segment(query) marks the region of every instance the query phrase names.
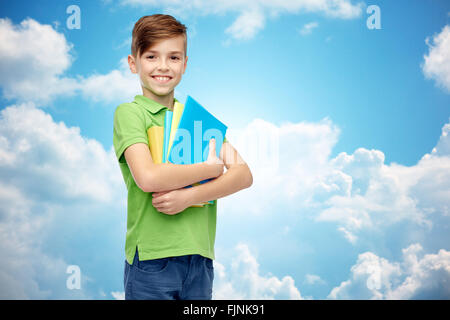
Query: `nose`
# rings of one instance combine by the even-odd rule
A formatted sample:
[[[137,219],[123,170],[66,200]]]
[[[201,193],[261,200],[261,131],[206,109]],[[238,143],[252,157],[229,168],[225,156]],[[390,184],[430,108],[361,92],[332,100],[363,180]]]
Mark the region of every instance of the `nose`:
[[[159,66],[158,64],[158,69],[162,71],[166,71],[168,70],[168,66],[165,58],[161,58],[160,61]]]

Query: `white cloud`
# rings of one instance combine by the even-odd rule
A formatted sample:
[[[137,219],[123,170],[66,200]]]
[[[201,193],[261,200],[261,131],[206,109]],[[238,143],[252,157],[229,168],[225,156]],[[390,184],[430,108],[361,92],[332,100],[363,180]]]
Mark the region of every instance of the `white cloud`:
[[[115,300],[125,300],[125,292],[121,291],[123,292],[112,291],[114,292],[111,292],[111,294]]]
[[[307,0],[285,0],[281,1],[271,0],[265,0],[245,1],[241,0],[225,1],[214,1],[200,0],[196,1],[166,0],[159,1],[151,0],[122,0],[121,4],[137,6],[160,7],[164,8],[167,13],[183,17],[189,14],[210,15],[221,15],[230,12],[239,14],[236,20],[224,31],[234,39],[251,39],[263,28],[268,17],[276,17],[282,14],[296,14],[303,12],[319,13],[329,17],[344,19],[352,19],[361,16],[363,4],[362,2],[354,3],[350,0],[319,0],[315,1]]]
[[[304,283],[311,285],[322,285],[326,284],[326,280],[325,282],[320,276],[312,274],[306,274]]]
[[[233,226],[232,234],[247,230],[234,223],[237,218],[243,226],[252,225],[265,231],[268,224],[273,226],[273,235],[264,235],[270,238],[265,244],[270,243],[272,250],[287,243],[295,243],[283,250],[299,250],[300,244],[294,242],[306,240],[300,235],[296,235],[299,221],[311,220],[317,232],[321,232],[321,224],[332,224],[354,248],[365,246],[384,248],[389,240],[388,250],[395,252],[403,244],[417,242],[437,250],[441,248],[448,250],[449,236],[448,232],[450,212],[450,155],[448,151],[450,124],[445,124],[438,142],[434,148],[414,165],[406,166],[395,163],[386,164],[383,151],[359,148],[350,154],[343,152],[331,158],[331,150],[337,141],[340,130],[330,120],[325,119],[318,123],[287,123],[277,126],[260,119],[255,119],[243,129],[230,128],[227,136],[250,166],[254,179],[252,187],[232,196],[220,200],[220,220]],[[384,271],[391,270],[384,260],[369,255],[363,259],[375,259]],[[395,278],[386,275],[386,280]]]
[[[225,33],[230,34],[233,38],[245,40],[253,38],[257,32],[261,30],[264,26],[265,18],[262,12],[258,9],[254,9],[242,12],[238,18],[234,21],[232,25],[228,27],[225,31]]]
[[[74,59],[72,55],[72,45],[68,43],[64,35],[49,25],[42,24],[28,17],[18,25],[13,25],[9,19],[0,19],[0,72],[2,76],[0,80],[0,85],[3,89],[4,97],[8,99],[16,99],[20,102],[32,101],[36,105],[43,105],[61,96],[70,96],[81,93],[85,98],[95,102],[112,103],[119,101],[132,101],[135,95],[141,93],[138,77],[130,72],[126,57],[120,60],[119,68],[105,74],[93,74],[86,77],[78,76],[74,79],[63,75],[69,69]]]
[[[59,95],[72,95],[77,87],[76,81],[62,75],[69,68],[73,59],[70,53],[73,46],[67,42],[63,34],[57,32],[49,25],[43,25],[28,17],[18,25],[13,25],[9,19],[0,19],[0,74],[1,72],[0,84],[3,88],[3,94],[8,99],[18,98],[22,101],[31,100],[44,103]]]
[[[82,94],[85,98],[95,102],[116,103],[119,101],[133,101],[135,94],[141,94],[142,92],[139,82],[139,78],[129,70],[127,59],[127,57],[120,60],[120,64],[118,69],[113,70],[107,74],[94,74],[84,79],[80,80],[80,89]]]
[[[357,263],[351,268],[351,278],[332,290],[328,297],[332,299],[444,299],[450,299],[450,252],[442,249],[436,254],[427,254],[422,257],[418,255],[422,250],[421,244],[414,244],[403,250],[403,262],[391,262],[378,256],[371,252],[367,252],[359,255]]]
[[[450,159],[448,152],[450,123],[444,126],[439,142],[430,154],[426,154],[416,165],[406,166],[394,163],[386,164],[383,151],[358,148],[352,155],[343,152],[330,159],[331,149],[337,141],[340,130],[330,120],[325,119],[318,123],[287,123],[277,126],[263,120],[256,119],[243,129],[230,128],[227,136],[249,165],[255,178],[252,188],[244,190],[238,194],[221,200],[221,205],[228,218],[232,213],[241,214],[239,208],[248,208],[245,214],[252,214],[265,219],[275,212],[297,212],[319,222],[335,223],[337,228],[350,243],[357,244],[361,238],[367,237],[366,231],[375,231],[380,232],[401,222],[415,226],[425,233],[441,226],[450,224],[444,218],[449,215],[450,201]],[[446,237],[443,233],[441,237],[442,242]]]
[[[361,244],[384,247],[387,239],[394,239],[387,250],[394,250],[404,241],[431,243],[434,248],[447,248],[449,242],[450,188],[449,124],[445,124],[438,142],[429,154],[425,154],[416,165],[406,166],[394,163],[386,164],[383,151],[359,148],[351,154],[341,153],[334,158],[330,157],[331,151],[338,139],[340,130],[330,120],[325,119],[318,123],[287,123],[277,126],[257,118],[241,131],[231,127],[228,138],[249,164],[254,176],[254,184],[251,188],[221,200],[221,223],[237,218],[245,225],[255,219],[290,226],[288,234],[283,233],[282,243],[295,240],[297,216],[306,216],[318,223],[333,223],[343,236],[356,247]],[[329,297],[389,298],[397,296],[408,297],[404,291],[409,288],[406,271],[400,265],[379,257],[370,252],[360,256],[357,265],[351,270],[355,277],[364,281],[349,280],[342,283],[339,290],[335,289]],[[442,288],[436,285],[427,289],[429,297],[442,296]],[[431,255],[421,265],[429,260],[429,269],[438,268],[440,262]],[[228,280],[221,290],[240,297]],[[424,286],[424,281],[415,280],[416,286]],[[421,295],[419,288],[410,297]],[[277,231],[274,224],[274,235],[282,236]],[[436,275],[440,274],[445,281],[445,277],[440,270]],[[230,222],[234,227],[233,232],[237,232],[235,224]],[[406,281],[401,287],[398,281]],[[439,255],[444,255],[445,250],[441,250]],[[256,227],[265,225],[262,221]],[[242,208],[246,208],[244,217]]]
[[[236,255],[231,262],[231,267],[229,271],[221,264],[216,261],[214,262],[215,274],[213,295],[213,299],[302,299],[300,292],[296,287],[293,278],[289,276],[285,276],[281,279],[271,275],[264,276],[259,274],[259,265],[256,258],[252,254],[246,244],[239,243],[235,248]]]
[[[435,148],[434,147],[431,153],[432,156],[450,156],[450,135],[449,137],[450,129],[450,122],[446,124],[445,124],[443,128],[442,129],[440,138]]]
[[[422,64],[422,68],[425,75],[428,78],[434,79],[438,85],[448,92],[450,93],[450,25],[446,25],[439,34],[433,36],[432,38],[428,37],[426,39],[426,44],[428,45],[429,49],[428,55],[424,55],[424,61]]]
[[[278,208],[281,202],[290,208],[291,204],[294,211],[312,201],[318,181],[318,177],[323,175],[329,171],[327,165],[332,146],[337,142],[340,130],[327,118],[317,123],[285,123],[279,127],[261,119],[255,119],[243,129],[231,128],[227,131],[228,140],[235,146],[252,170],[254,181],[252,188],[246,189],[231,197],[227,197],[221,202],[225,212],[238,208],[247,207],[249,213],[260,215],[269,214]],[[262,193],[265,197],[259,197]]]
[[[114,159],[112,153],[107,153],[97,140],[81,137],[79,127],[67,128],[63,122],[55,123],[50,115],[35,107],[32,103],[10,106],[2,110],[0,114],[0,139],[3,143],[0,154],[7,155],[0,164],[0,171],[3,183],[11,183],[19,189],[38,197],[63,199],[69,201],[80,199],[90,199],[96,202],[110,202],[115,197],[115,191],[112,187],[113,183],[118,183],[117,168],[112,161]]]
[[[366,229],[378,228],[388,226],[403,220],[408,220],[427,228],[431,226],[431,221],[427,217],[427,211],[420,207],[420,198],[425,195],[411,194],[411,188],[417,187],[415,178],[425,174],[425,180],[431,171],[422,171],[422,162],[415,166],[407,167],[394,164],[390,165],[384,164],[384,154],[377,150],[368,150],[360,148],[351,156],[343,152],[329,162],[334,170],[341,172],[342,176],[335,175],[336,180],[330,179],[325,184],[345,183],[339,181],[343,176],[347,177],[346,194],[332,195],[323,202],[327,206],[316,218],[320,221],[333,221],[338,223],[342,232],[352,242],[356,241],[356,233]],[[443,173],[450,162],[446,161],[443,167],[434,167],[438,171]],[[442,186],[448,190],[449,186]]]
[[[318,23],[316,22],[312,22],[305,24],[299,31],[299,33],[302,35],[306,35],[311,34],[314,29],[318,27]]]
[[[126,208],[123,182],[115,160],[113,150],[105,151],[97,141],[81,137],[79,127],[67,128],[64,123],[55,123],[50,116],[30,103],[6,107],[0,113],[0,168],[0,253],[2,257],[0,264],[0,298],[8,299],[87,298],[93,295],[87,290],[68,290],[65,285],[67,276],[66,269],[68,264],[80,264],[83,273],[82,288],[93,282],[86,270],[86,262],[79,259],[80,252],[73,250],[74,243],[90,242],[83,249],[85,253],[90,252],[91,257],[98,256],[97,246],[92,246],[97,233],[104,233],[104,228],[114,229],[116,224],[120,226],[113,208]],[[101,246],[101,238],[94,241]]]

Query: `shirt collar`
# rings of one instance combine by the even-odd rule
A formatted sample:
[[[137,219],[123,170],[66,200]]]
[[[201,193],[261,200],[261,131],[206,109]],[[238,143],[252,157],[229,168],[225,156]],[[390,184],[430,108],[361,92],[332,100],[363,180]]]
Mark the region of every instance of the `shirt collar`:
[[[135,98],[134,102],[142,106],[148,110],[152,113],[155,114],[161,110],[165,108],[165,109],[170,110],[165,106],[160,104],[149,98],[142,95],[136,95]],[[174,97],[174,102],[178,102],[179,101],[175,98]]]

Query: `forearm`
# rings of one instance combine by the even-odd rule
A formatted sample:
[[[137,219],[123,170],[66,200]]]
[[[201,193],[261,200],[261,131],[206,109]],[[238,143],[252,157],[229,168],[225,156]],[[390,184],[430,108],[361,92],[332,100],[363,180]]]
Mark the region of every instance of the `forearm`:
[[[181,188],[206,179],[212,178],[217,176],[217,169],[214,169],[212,165],[209,165],[204,162],[200,163],[183,165],[168,163],[156,164],[153,168],[151,173],[149,176],[149,180],[151,180],[148,192],[159,192],[177,189]]]
[[[188,198],[191,199],[192,204],[200,203],[218,199],[229,195],[251,186],[253,182],[253,179],[250,170],[246,164],[233,167],[228,170],[222,175],[208,182],[184,190],[189,193]]]

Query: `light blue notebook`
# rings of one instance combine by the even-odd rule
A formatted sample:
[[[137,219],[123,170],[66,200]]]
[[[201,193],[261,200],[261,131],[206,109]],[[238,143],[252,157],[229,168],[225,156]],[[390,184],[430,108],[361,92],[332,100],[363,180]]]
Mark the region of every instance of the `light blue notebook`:
[[[163,156],[162,163],[166,163],[167,161],[167,152],[169,143],[169,139],[171,127],[173,112],[174,111],[167,110],[165,115],[164,132],[164,137],[163,152]]]
[[[168,158],[168,161],[175,164],[192,164],[206,161],[209,153],[209,140],[215,137],[216,145],[216,156],[219,157],[221,148],[227,131],[227,126],[220,121],[210,113],[196,101],[192,97],[188,96],[183,111]]]

